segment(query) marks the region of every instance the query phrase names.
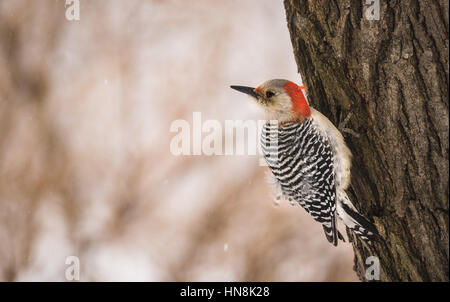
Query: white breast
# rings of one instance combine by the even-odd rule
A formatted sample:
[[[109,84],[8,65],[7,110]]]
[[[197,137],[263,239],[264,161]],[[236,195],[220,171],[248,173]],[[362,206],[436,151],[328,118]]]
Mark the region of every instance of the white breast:
[[[318,111],[311,107],[311,116],[313,123],[316,127],[324,136],[328,137],[333,153],[333,161],[334,167],[336,188],[344,190],[347,189],[350,184],[350,177],[351,159],[352,155],[350,150],[346,145],[343,137],[339,130],[332,124],[330,120]]]

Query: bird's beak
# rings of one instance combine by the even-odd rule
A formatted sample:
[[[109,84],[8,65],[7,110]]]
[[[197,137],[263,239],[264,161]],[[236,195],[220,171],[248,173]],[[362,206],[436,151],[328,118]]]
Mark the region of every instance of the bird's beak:
[[[235,86],[233,85],[229,87],[231,88],[238,91],[249,95],[254,98],[258,99],[259,95],[254,91],[255,89],[255,88],[243,86]]]

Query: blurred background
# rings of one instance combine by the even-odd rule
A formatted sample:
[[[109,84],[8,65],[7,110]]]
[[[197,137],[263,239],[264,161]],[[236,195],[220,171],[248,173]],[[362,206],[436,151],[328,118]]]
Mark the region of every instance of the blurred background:
[[[335,248],[327,242],[322,229],[303,209],[285,203],[275,204],[267,180],[268,168],[259,166],[259,156],[173,156],[169,147],[174,134],[168,131],[173,120],[183,119],[191,123],[193,112],[201,112],[203,120],[260,120],[263,114],[252,101],[229,88],[231,84],[255,86],[271,78],[286,78],[299,83],[282,1],[266,0],[175,1],[117,0],[81,0],[80,21],[67,21],[65,0],[0,0],[0,281],[65,281],[66,257],[77,256],[80,260],[80,281],[358,281],[353,269],[353,252],[350,244],[344,243]]]

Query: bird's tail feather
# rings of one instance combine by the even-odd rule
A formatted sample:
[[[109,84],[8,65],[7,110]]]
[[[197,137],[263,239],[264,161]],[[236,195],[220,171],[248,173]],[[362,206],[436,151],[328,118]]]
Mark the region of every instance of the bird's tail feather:
[[[338,238],[339,239],[345,242],[345,240],[341,233],[337,230],[336,225],[336,218],[337,217],[333,216],[331,223],[327,224],[322,224],[326,238],[327,238],[327,240],[335,246],[337,246],[338,242]]]
[[[379,235],[377,230],[374,225],[365,218],[359,214],[349,199],[345,191],[341,190],[337,192],[337,212],[339,217],[349,229],[355,233],[359,238],[370,245],[372,245],[372,241]]]

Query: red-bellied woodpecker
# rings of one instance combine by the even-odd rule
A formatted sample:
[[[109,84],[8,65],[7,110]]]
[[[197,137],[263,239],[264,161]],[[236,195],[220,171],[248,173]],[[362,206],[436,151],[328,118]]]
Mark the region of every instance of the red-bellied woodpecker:
[[[349,187],[350,181],[351,153],[345,143],[342,135],[336,127],[323,115],[309,105],[302,91],[305,87],[286,80],[274,79],[266,82],[256,88],[241,86],[230,86],[236,90],[252,96],[264,110],[267,122],[263,128],[261,139],[262,150],[267,163],[273,174],[276,182],[277,190],[282,198],[299,203],[314,219],[322,224],[326,237],[333,245],[337,245],[338,239],[344,240],[336,227],[336,217],[340,218],[346,226],[364,241],[370,244],[373,237],[377,234],[377,230],[370,222],[360,215],[352,204],[345,191]],[[275,125],[269,121],[278,121]]]

